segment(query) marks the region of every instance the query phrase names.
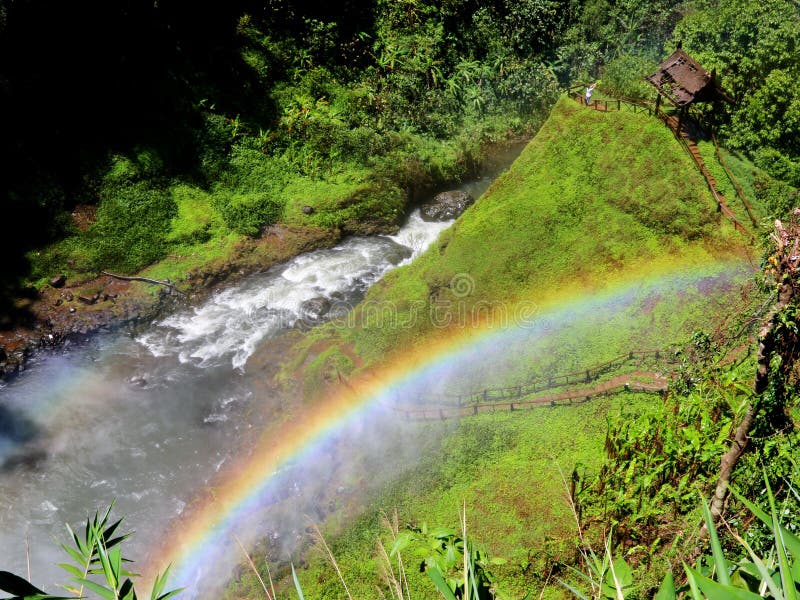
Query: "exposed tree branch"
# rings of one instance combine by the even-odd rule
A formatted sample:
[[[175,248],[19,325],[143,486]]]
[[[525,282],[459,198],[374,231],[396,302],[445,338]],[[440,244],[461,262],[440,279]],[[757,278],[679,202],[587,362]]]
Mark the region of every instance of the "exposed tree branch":
[[[167,287],[176,292],[182,295],[186,295],[182,291],[176,288],[174,284],[168,281],[164,281],[148,278],[136,276],[125,276],[116,274],[101,270],[101,274],[117,279],[129,281],[139,281]]]

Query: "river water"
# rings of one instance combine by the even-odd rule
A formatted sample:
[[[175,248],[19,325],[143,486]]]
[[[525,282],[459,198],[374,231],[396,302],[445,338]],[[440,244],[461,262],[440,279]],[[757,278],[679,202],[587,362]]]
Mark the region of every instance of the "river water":
[[[215,294],[202,305],[180,311],[152,324],[134,337],[119,333],[98,335],[83,345],[36,357],[20,376],[0,386],[0,570],[26,575],[26,545],[29,549],[32,582],[53,594],[68,577],[54,565],[67,557],[54,541],[66,542],[65,523],[80,524],[88,513],[116,501],[115,515],[125,515],[127,528],[137,532],[126,545],[126,555],[144,556],[149,542],[157,538],[270,419],[269,398],[255,397],[246,367],[248,358],[258,347],[288,329],[299,326],[306,328],[326,318],[317,313],[329,309],[328,317],[347,309],[360,299],[369,286],[389,270],[407,263],[425,249],[449,223],[427,223],[415,211],[396,235],[348,238],[334,248],[307,253]],[[491,180],[484,179],[460,187],[479,197]]]

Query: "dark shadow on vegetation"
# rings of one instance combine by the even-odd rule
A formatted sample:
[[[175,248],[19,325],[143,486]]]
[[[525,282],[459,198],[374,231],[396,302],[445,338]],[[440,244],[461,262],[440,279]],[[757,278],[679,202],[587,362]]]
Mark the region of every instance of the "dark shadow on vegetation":
[[[360,53],[343,41],[357,39],[357,32],[372,30],[373,2],[350,0],[338,3],[277,0],[268,3],[238,0],[210,5],[195,2],[138,0],[127,2],[90,1],[70,3],[41,0],[0,0],[0,108],[4,117],[0,148],[0,166],[4,181],[0,183],[0,213],[5,226],[0,286],[0,323],[18,319],[13,300],[21,295],[20,280],[31,272],[25,253],[65,236],[69,224],[58,221],[78,203],[96,204],[99,184],[111,153],[129,154],[143,147],[154,150],[163,165],[163,177],[187,178],[208,184],[215,175],[203,171],[209,155],[225,158],[231,135],[212,124],[241,118],[252,126],[268,128],[277,116],[268,91],[286,72],[278,57],[270,64],[268,82],[242,59],[242,48],[254,42],[245,30],[250,18],[277,40],[289,40],[285,48],[301,47],[314,22],[337,22],[328,44],[316,48],[315,62],[341,64]]]

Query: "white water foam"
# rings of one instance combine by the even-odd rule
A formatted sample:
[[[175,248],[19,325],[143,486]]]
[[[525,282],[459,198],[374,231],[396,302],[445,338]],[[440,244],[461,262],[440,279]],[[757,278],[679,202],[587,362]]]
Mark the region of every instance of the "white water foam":
[[[405,224],[394,236],[352,237],[333,248],[303,254],[262,274],[255,275],[236,287],[219,292],[201,306],[169,316],[136,340],[156,356],[175,355],[182,363],[191,363],[202,368],[221,364],[225,360],[230,360],[234,368],[241,369],[262,341],[302,322],[314,324],[324,319],[324,312],[333,305],[339,314],[355,304],[369,287],[392,268],[408,263],[428,247],[451,222],[425,222],[416,209]],[[317,302],[317,312],[307,305],[309,301]]]

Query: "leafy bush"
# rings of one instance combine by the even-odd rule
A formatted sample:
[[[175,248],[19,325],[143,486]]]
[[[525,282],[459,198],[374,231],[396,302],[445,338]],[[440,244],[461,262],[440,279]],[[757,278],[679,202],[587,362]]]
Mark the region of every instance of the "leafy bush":
[[[644,81],[644,77],[655,71],[657,66],[655,62],[643,57],[627,54],[623,54],[612,60],[605,65],[602,76],[602,89],[618,97],[629,98],[640,100],[653,95],[653,88]]]
[[[165,239],[169,231],[171,220],[177,212],[176,204],[168,192],[144,182],[139,182],[120,186],[107,191],[97,210],[97,221],[92,225],[85,238],[93,264],[98,268],[116,269],[128,273],[134,272],[162,258],[166,250]]]
[[[105,189],[123,186],[146,179],[155,179],[162,175],[164,167],[163,161],[155,149],[147,147],[136,147],[130,155],[120,154],[113,154],[110,158],[110,165],[103,178],[102,184]]]
[[[275,223],[281,216],[284,203],[271,197],[267,192],[251,192],[249,193],[235,193],[231,194],[219,193],[214,197],[214,206],[219,211],[228,227],[238,233],[251,236],[257,236],[264,226]]]

